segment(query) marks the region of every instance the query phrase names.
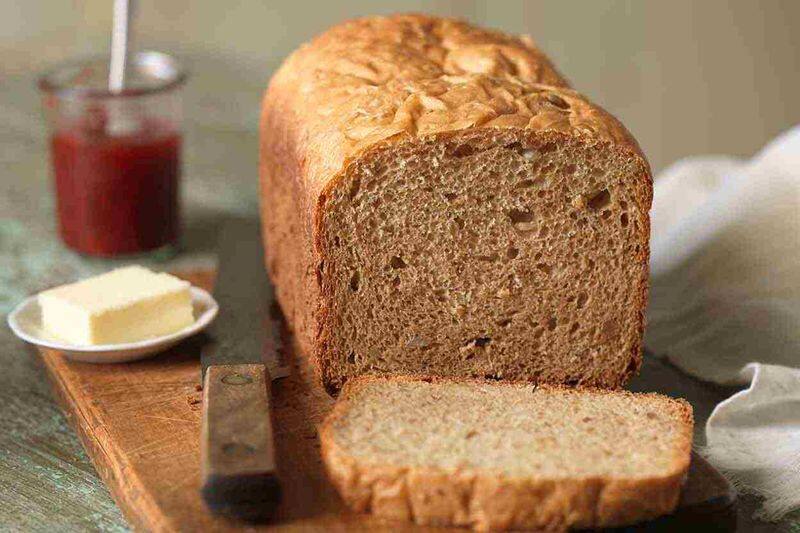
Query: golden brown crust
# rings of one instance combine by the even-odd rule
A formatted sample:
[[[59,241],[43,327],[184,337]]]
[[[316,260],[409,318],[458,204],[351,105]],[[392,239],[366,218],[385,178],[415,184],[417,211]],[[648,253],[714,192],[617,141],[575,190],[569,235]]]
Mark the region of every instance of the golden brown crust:
[[[297,112],[286,129],[298,141],[297,152],[306,167],[302,177],[310,198],[315,199],[334,177],[343,171],[347,161],[376,143],[390,138],[394,143],[409,138],[479,127],[509,127],[570,132],[591,140],[609,140],[641,154],[637,144],[619,121],[575,92],[540,51],[528,41],[472,26],[460,21],[417,15],[401,15],[352,20],[334,27],[294,52],[273,77],[265,104],[269,105],[276,92],[282,101],[278,113]]]
[[[294,52],[273,77],[262,104],[260,169],[262,197],[261,207],[268,268],[277,288],[278,299],[303,351],[321,362],[325,359],[321,315],[325,310],[319,281],[324,274],[324,254],[319,239],[322,213],[327,193],[342,181],[350,164],[374,149],[475,130],[512,129],[535,133],[568,135],[589,145],[610,145],[640,162],[645,179],[649,180],[649,168],[635,140],[615,118],[574,91],[530,40],[479,28],[454,20],[416,14],[358,19],[336,26]],[[637,371],[642,353],[637,345],[628,374]],[[651,199],[642,197],[642,209],[647,213]],[[641,307],[643,313],[647,291],[644,287]]]
[[[333,433],[335,424],[348,411],[350,398],[357,390],[372,381],[418,381],[420,378],[364,376],[347,381],[339,399],[320,429],[322,454],[329,477],[348,506],[356,512],[366,512],[387,518],[413,521],[419,524],[469,526],[479,530],[532,529],[560,531],[572,528],[613,527],[632,524],[667,514],[675,510],[689,465],[693,426],[692,407],[685,401],[652,393],[635,396],[669,401],[682,422],[680,439],[672,472],[666,476],[635,479],[599,477],[557,479],[517,478],[480,469],[464,468],[451,471],[436,468],[370,464],[359,460],[337,445]],[[547,385],[542,388],[565,390],[575,394],[581,394],[579,389]],[[629,392],[592,389],[603,394],[635,395]],[[478,380],[465,379],[456,381],[470,382]],[[430,377],[429,381],[446,381]]]

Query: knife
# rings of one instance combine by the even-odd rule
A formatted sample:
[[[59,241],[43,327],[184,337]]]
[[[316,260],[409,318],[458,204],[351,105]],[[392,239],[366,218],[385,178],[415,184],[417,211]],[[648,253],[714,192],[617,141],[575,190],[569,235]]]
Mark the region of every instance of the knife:
[[[270,408],[270,381],[290,374],[280,334],[281,324],[272,286],[265,272],[259,222],[251,218],[231,218],[225,220],[220,232],[219,263],[214,292],[220,311],[208,334],[210,339],[201,349],[203,394],[201,452],[202,495],[209,509],[214,513],[258,523],[269,518],[279,503],[281,494],[276,468]]]

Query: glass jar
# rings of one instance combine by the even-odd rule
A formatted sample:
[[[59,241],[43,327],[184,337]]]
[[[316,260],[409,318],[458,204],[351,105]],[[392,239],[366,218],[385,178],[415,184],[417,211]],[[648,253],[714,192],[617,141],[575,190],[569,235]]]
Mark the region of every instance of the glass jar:
[[[181,94],[186,75],[173,58],[159,52],[142,52],[130,57],[125,86],[119,93],[108,90],[108,58],[96,58],[64,64],[43,75],[39,82],[49,127],[52,163],[60,237],[67,246],[83,254],[106,257],[148,253],[169,253],[175,249],[179,235],[179,183],[181,168],[182,123]]]

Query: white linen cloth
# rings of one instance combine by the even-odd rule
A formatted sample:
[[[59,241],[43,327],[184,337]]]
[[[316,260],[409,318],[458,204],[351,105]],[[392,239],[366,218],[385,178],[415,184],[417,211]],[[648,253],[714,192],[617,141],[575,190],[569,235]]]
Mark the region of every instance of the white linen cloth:
[[[707,457],[742,489],[765,497],[761,516],[773,520],[800,506],[800,271],[800,127],[796,127],[775,139],[749,162],[727,157],[694,157],[679,162],[666,169],[655,181],[651,241],[651,291],[645,343],[655,354],[663,355],[685,371],[701,379],[726,384],[750,384],[747,388],[717,406],[706,424]]]
[[[741,379],[752,382],[749,387],[719,404],[709,418],[706,428],[707,445],[703,453],[710,461],[727,474],[738,487],[766,496],[760,515],[767,519],[778,518],[794,509],[800,508],[800,413],[800,369],[771,365],[750,363],[740,373]]]

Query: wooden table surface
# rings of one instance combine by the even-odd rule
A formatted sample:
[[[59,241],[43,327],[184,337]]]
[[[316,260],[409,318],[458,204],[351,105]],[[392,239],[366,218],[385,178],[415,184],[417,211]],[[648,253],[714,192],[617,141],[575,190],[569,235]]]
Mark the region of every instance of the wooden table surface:
[[[124,531],[129,528],[56,404],[38,357],[2,325],[0,333],[0,531]],[[0,193],[0,314],[4,315],[25,296],[49,286],[113,267],[115,262],[88,260],[63,249],[56,236],[48,167],[46,136],[39,117],[39,104],[30,76],[0,80]],[[250,130],[189,123],[184,184],[184,250],[175,261],[153,265],[160,269],[172,269],[176,265],[209,260],[216,237],[217,222],[225,212],[256,213],[256,184],[256,134]],[[705,421],[714,405],[734,391],[697,382],[653,357],[647,358],[641,376],[632,383],[634,389],[659,391],[687,398],[695,408],[697,442],[702,442]],[[743,531],[799,531],[800,525],[786,521],[776,525],[752,521],[755,501],[746,497],[741,499],[739,524]],[[218,114],[226,103],[218,100]]]

